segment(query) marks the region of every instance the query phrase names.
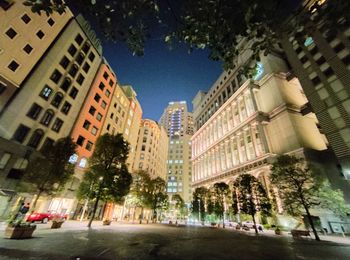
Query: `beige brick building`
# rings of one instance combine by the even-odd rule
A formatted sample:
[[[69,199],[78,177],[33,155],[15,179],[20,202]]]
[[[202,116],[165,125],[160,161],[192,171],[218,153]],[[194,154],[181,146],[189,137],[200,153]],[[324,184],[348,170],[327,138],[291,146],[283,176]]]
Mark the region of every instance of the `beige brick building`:
[[[167,175],[167,166],[168,144],[168,137],[165,129],[154,121],[149,119],[143,119],[141,125],[139,133],[138,140],[137,148],[134,154],[135,157],[133,167],[133,172],[140,171],[145,171],[149,174],[151,178],[159,177],[165,180]]]

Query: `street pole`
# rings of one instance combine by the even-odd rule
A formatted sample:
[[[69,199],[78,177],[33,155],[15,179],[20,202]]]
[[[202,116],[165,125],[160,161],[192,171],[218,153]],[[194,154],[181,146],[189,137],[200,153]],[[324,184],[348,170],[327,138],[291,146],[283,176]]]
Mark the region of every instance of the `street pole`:
[[[200,199],[198,199],[199,207],[199,223],[201,223],[201,209],[200,204],[201,206],[200,201]]]

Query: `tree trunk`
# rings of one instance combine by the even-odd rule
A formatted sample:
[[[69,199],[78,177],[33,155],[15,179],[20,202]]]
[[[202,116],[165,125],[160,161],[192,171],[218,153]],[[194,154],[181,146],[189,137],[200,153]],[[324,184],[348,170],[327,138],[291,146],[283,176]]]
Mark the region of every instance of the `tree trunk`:
[[[142,224],[143,218],[144,211],[143,213],[144,209],[142,205],[141,208],[141,212],[140,217],[139,224]]]
[[[36,207],[37,202],[43,191],[42,190],[38,190],[40,191],[36,194],[36,197],[34,201],[32,206],[31,207],[32,210],[30,210],[34,212]]]
[[[87,227],[91,228],[91,225],[94,218],[97,210],[98,204],[100,198],[99,194],[96,198],[96,199],[93,210],[92,214]]]
[[[255,233],[258,234],[258,230],[256,225],[255,214],[251,214],[251,217],[252,215],[254,225]]]
[[[305,210],[310,224],[316,241],[320,241],[320,239],[317,232],[312,219],[311,215],[307,206],[305,205],[303,205]]]

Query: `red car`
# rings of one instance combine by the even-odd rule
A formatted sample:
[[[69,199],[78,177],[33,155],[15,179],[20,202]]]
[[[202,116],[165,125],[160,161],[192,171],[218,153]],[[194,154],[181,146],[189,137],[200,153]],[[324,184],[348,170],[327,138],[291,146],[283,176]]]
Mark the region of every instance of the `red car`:
[[[67,215],[60,214],[56,213],[31,213],[27,218],[26,222],[33,222],[31,223],[38,222],[46,223],[54,218],[58,218],[65,219],[67,218]]]

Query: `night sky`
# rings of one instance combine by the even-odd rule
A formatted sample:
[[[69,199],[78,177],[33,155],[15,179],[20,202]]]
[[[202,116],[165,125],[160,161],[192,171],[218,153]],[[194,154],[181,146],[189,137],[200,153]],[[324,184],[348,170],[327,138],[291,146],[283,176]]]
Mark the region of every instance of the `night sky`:
[[[208,90],[220,74],[222,70],[221,63],[209,60],[207,51],[202,51],[196,50],[189,55],[185,46],[179,46],[170,51],[168,46],[160,40],[154,40],[150,39],[146,44],[145,51],[145,55],[141,57],[134,57],[124,44],[103,43],[104,55],[116,74],[120,84],[128,84],[132,85],[137,94],[137,98],[141,104],[143,111],[143,118],[149,118],[158,121],[164,109],[170,101],[187,101],[190,112],[192,109],[192,100],[199,89]]]

